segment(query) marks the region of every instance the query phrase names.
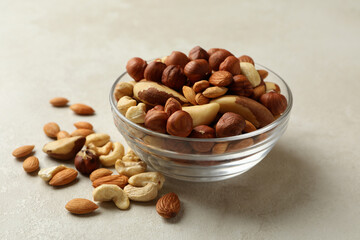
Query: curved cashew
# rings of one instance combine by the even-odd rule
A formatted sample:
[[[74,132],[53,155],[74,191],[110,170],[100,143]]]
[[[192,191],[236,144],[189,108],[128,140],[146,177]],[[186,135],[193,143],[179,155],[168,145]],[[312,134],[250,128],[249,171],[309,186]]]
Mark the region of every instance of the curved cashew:
[[[91,142],[94,146],[99,147],[100,147],[106,144],[110,140],[110,136],[108,134],[102,133],[94,133],[87,136],[86,137],[86,141],[85,145],[88,146]]]
[[[38,172],[38,174],[43,180],[47,182],[51,180],[52,177],[57,173],[67,168],[65,165],[58,165],[60,166],[56,166],[42,169]]]
[[[165,178],[161,173],[157,172],[143,172],[145,173],[140,173],[133,176],[129,178],[128,182],[132,185],[138,187],[143,187],[150,182],[155,183],[157,186],[158,190],[160,190],[164,184]]]
[[[122,158],[124,155],[124,149],[123,145],[119,142],[114,142],[112,145],[112,152],[107,155],[103,155],[99,157],[101,164],[107,167],[113,166],[118,159],[122,159]]]
[[[136,100],[131,97],[127,96],[122,96],[124,97],[121,97],[117,104],[117,108],[121,114],[125,115],[128,109],[133,106],[136,106],[137,103]]]
[[[112,142],[109,142],[104,145],[105,146],[100,147],[96,147],[93,143],[90,143],[88,146],[88,148],[94,151],[97,156],[105,155],[109,154],[112,148]]]
[[[123,162],[136,162],[140,161],[140,159],[135,153],[132,149],[129,149],[125,156],[122,159]]]
[[[112,200],[118,208],[123,210],[129,208],[130,203],[127,195],[119,186],[111,184],[102,184],[102,185],[98,187],[93,190],[93,197],[94,201],[110,201]]]
[[[146,112],[145,113],[146,107],[147,106],[143,103],[140,103],[136,106],[132,106],[127,109],[125,116],[127,118],[131,121],[135,123],[143,123],[145,122],[145,118]]]
[[[143,187],[135,187],[131,185],[130,184],[124,187],[124,190],[128,196],[131,200],[136,201],[145,202],[150,201],[156,198],[158,193],[158,188],[157,184],[150,182]]]
[[[119,159],[119,160],[116,161],[115,166],[116,171],[121,175],[125,175],[129,177],[137,174],[145,172],[147,166],[145,162],[141,161],[135,162],[124,162]]]

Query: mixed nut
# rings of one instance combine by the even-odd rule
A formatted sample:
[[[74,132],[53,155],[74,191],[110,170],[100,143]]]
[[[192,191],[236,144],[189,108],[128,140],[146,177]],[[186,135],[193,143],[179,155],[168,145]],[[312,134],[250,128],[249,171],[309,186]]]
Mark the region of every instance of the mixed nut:
[[[156,132],[182,137],[197,138],[217,138],[228,137],[250,132],[268,125],[281,115],[287,109],[287,100],[280,92],[280,88],[276,83],[264,81],[268,74],[266,70],[257,70],[251,57],[245,55],[237,57],[225,49],[213,48],[206,51],[198,46],[190,50],[188,55],[178,51],[174,51],[168,56],[148,62],[138,57],[134,57],[127,62],[126,69],[128,73],[134,80],[130,82],[119,82],[114,90],[118,111],[131,121]],[[192,148],[198,152],[211,152],[214,144],[198,144]]]

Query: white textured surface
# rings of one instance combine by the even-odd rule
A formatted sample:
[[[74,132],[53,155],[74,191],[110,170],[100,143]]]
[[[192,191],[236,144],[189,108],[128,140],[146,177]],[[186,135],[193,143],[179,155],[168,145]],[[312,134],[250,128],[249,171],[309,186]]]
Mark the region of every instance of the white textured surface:
[[[118,1],[114,0],[96,1],[56,1],[42,0],[30,1],[2,0],[0,4],[0,196],[0,239],[248,239],[360,239],[360,184],[359,121],[360,100],[359,96],[360,82],[360,1],[332,1],[208,1]],[[39,177],[26,174],[22,168],[22,162],[13,158],[10,154],[15,147],[25,144],[35,144],[41,167],[52,166],[59,163],[44,156],[40,149],[48,140],[42,131],[42,126],[49,121],[58,122],[63,130],[73,131],[72,122],[85,119],[93,123],[96,131],[110,133],[113,139],[123,141],[113,124],[108,99],[108,92],[112,83],[124,69],[127,59],[136,55],[147,59],[168,54],[174,49],[186,51],[199,44],[205,48],[224,47],[237,54],[247,54],[281,75],[289,84],[293,91],[295,102],[288,130],[265,160],[250,171],[231,180],[208,184],[196,184],[167,180],[163,192],[174,191],[181,197],[183,210],[177,219],[166,221],[157,215],[153,204],[133,204],[129,211],[119,211],[112,203],[104,204],[92,215],[79,217],[70,214],[63,208],[67,201],[76,197],[91,198],[92,188],[88,179],[81,176],[76,184],[66,187],[55,189],[44,183]],[[89,103],[98,113],[92,117],[74,116],[69,109],[51,108],[47,101],[54,96],[64,96],[75,102]]]

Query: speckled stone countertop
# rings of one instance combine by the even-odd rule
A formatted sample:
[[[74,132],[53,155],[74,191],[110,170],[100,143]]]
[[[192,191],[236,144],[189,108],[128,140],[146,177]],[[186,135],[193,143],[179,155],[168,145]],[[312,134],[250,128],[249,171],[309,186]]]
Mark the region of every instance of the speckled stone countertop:
[[[360,1],[320,1],[204,1],[84,1],[60,1],[37,0],[33,1],[3,0],[0,4],[0,196],[0,239],[360,239],[360,154],[359,150],[360,120],[360,57]],[[154,203],[140,204],[134,203],[128,211],[120,211],[111,202],[101,204],[97,211],[87,216],[74,216],[63,208],[68,200],[77,197],[91,198],[92,188],[87,178],[80,176],[76,184],[56,189],[46,184],[35,174],[26,174],[22,168],[22,162],[12,157],[11,151],[19,145],[36,144],[35,154],[40,160],[40,167],[48,167],[60,163],[45,156],[40,149],[49,140],[41,129],[46,122],[55,121],[65,130],[72,131],[74,122],[81,120],[90,121],[98,132],[110,133],[112,139],[124,142],[113,123],[108,98],[111,83],[125,70],[126,61],[135,55],[148,59],[169,54],[173,49],[187,52],[196,44],[204,48],[219,47],[226,48],[237,54],[246,54],[280,74],[291,87],[294,97],[293,111],[287,131],[267,157],[251,170],[233,179],[214,183],[191,183],[167,179],[163,192],[175,191],[180,196],[183,211],[173,220],[163,220],[155,211]],[[89,117],[75,116],[68,108],[54,109],[47,103],[53,96],[64,96],[75,102],[89,103],[96,111],[96,115]]]

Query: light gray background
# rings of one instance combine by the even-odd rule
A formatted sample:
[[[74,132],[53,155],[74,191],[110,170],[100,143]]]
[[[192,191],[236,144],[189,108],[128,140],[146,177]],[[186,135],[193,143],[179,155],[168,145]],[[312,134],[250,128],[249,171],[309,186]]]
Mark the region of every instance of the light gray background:
[[[1,0],[0,5],[0,136],[0,239],[249,239],[360,239],[360,181],[359,137],[360,83],[360,1],[320,1],[226,1],[123,1],[107,0],[101,1],[43,0],[29,1]],[[10,156],[13,149],[23,144],[35,144],[41,167],[52,166],[59,163],[44,156],[40,148],[49,140],[43,133],[42,126],[49,121],[57,121],[63,130],[73,131],[72,123],[81,120],[91,121],[98,132],[110,132],[112,139],[123,141],[113,124],[108,99],[110,85],[125,69],[126,61],[135,55],[148,59],[168,54],[173,50],[189,51],[195,44],[206,48],[223,47],[239,55],[246,54],[280,74],[289,83],[294,95],[294,106],[288,130],[268,156],[252,170],[231,180],[208,184],[188,183],[167,179],[163,192],[175,191],[181,197],[183,210],[178,218],[167,222],[156,214],[154,204],[132,204],[129,211],[120,211],[112,203],[104,204],[92,215],[81,217],[71,215],[63,208],[67,201],[76,197],[91,198],[92,187],[89,180],[80,175],[78,183],[56,190],[44,183],[39,177],[26,174],[22,168],[22,162]],[[77,117],[68,109],[54,109],[47,102],[54,96],[66,96],[73,103],[82,102],[93,106],[97,114],[91,117]]]

